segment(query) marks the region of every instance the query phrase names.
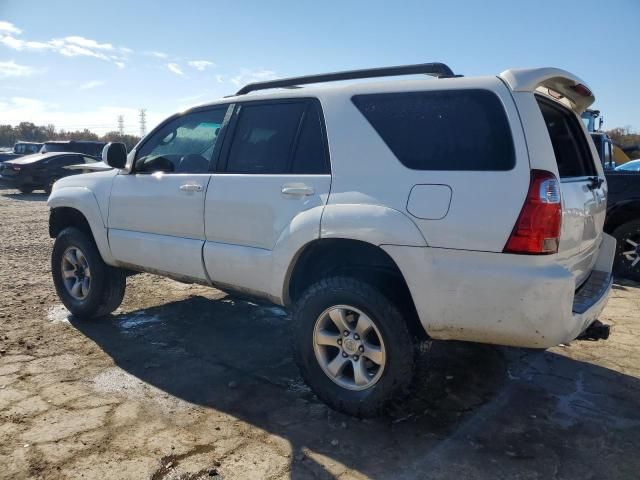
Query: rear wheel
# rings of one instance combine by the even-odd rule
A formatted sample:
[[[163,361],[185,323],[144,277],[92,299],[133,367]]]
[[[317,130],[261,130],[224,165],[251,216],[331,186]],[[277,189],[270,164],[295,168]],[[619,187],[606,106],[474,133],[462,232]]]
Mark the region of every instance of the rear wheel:
[[[66,307],[73,315],[83,318],[88,318],[104,316],[114,311],[121,303],[125,293],[126,277],[122,270],[108,266],[103,261],[93,239],[83,232],[75,228],[71,227],[63,230],[56,238],[52,254],[51,266],[54,283],[58,295]]]
[[[19,187],[18,189],[21,193],[25,194],[29,194],[33,192],[33,188],[31,187]]]
[[[614,271],[617,275],[638,281],[640,281],[640,220],[634,220],[619,227],[612,233],[617,240],[616,253],[614,263]]]
[[[392,401],[401,399],[407,392],[413,378],[415,358],[415,345],[406,323],[398,308],[376,288],[362,281],[346,277],[332,277],[320,281],[307,289],[295,306],[293,315],[295,332],[294,339],[296,361],[305,380],[320,399],[336,410],[359,417],[368,417],[380,414]]]

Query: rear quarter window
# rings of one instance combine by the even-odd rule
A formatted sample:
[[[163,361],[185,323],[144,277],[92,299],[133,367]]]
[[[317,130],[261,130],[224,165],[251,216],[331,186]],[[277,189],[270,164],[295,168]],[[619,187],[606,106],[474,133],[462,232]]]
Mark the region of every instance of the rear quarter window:
[[[411,169],[420,170],[486,171],[503,171],[512,169],[515,164],[514,146],[510,128],[502,103],[494,93],[486,90],[452,90],[448,91],[408,92],[358,95],[353,97],[352,101],[369,122],[402,164]]]

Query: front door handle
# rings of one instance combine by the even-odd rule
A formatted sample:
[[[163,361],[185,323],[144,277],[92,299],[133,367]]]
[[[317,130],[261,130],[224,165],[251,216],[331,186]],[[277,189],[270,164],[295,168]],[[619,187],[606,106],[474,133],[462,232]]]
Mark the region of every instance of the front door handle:
[[[190,192],[198,192],[203,191],[203,186],[199,184],[184,184],[179,187],[181,191]]]
[[[282,194],[289,195],[309,196],[314,194],[314,188],[303,184],[284,184],[281,190]]]

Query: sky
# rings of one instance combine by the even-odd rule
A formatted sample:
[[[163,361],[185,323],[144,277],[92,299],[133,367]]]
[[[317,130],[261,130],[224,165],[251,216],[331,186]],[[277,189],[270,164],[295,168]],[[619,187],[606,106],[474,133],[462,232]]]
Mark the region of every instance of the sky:
[[[535,2],[493,1],[389,1],[306,1],[250,1],[80,0],[0,0],[0,123],[35,122],[72,130],[86,128],[101,134],[118,128],[118,116],[122,114],[126,133],[139,134],[139,109],[146,108],[147,131],[166,117],[178,111],[234,93],[243,84],[257,80],[361,68],[442,61],[457,73],[467,75],[496,75],[507,68],[552,66],[565,69],[584,79],[596,96],[594,107],[604,112],[605,128],[624,127],[640,130],[640,0],[623,0],[566,2],[539,0]]]

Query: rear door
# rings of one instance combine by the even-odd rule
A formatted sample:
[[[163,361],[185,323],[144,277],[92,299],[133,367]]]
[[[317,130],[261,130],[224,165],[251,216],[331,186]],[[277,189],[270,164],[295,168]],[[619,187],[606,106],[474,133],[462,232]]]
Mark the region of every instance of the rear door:
[[[292,229],[292,222],[298,215],[326,204],[331,182],[327,148],[320,107],[316,99],[299,99],[245,102],[236,105],[224,143],[221,164],[212,178],[205,200],[205,237],[204,259],[207,271],[214,283],[241,286],[260,293],[270,288],[273,251],[281,236]],[[317,234],[319,230],[321,208],[317,209]]]
[[[596,259],[602,236],[606,207],[606,185],[600,163],[595,159],[586,137],[587,133],[576,114],[553,100],[537,95],[536,99],[545,123],[553,149],[560,177],[563,209],[561,237],[559,247],[559,256],[574,274],[577,287],[584,281],[590,272]]]

